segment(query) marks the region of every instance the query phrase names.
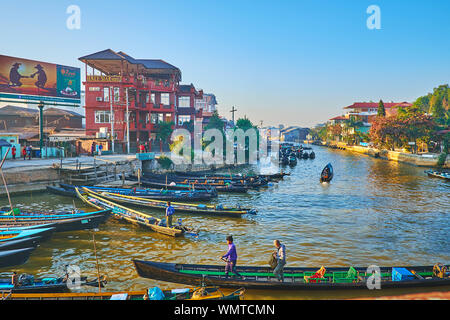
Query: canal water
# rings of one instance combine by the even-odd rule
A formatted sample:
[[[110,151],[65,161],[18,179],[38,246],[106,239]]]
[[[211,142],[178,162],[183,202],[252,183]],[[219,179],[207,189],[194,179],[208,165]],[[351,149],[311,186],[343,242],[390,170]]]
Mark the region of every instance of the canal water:
[[[448,240],[450,227],[450,184],[444,180],[430,178],[418,167],[369,157],[344,151],[312,146],[316,154],[316,159],[299,160],[297,167],[284,169],[292,174],[283,180],[259,191],[251,191],[247,194],[220,194],[215,203],[256,208],[259,214],[245,216],[239,219],[178,214],[175,218],[182,218],[184,224],[200,228],[199,238],[188,236],[176,239],[153,233],[143,228],[109,219],[95,234],[100,273],[107,274],[109,281],[106,290],[141,290],[155,286],[165,288],[184,287],[181,285],[139,278],[130,260],[141,259],[168,262],[208,264],[223,264],[219,258],[227,251],[226,236],[233,235],[238,253],[238,265],[267,266],[270,254],[274,251],[273,240],[278,239],[287,246],[287,266],[325,267],[340,266],[361,266],[432,265],[438,262],[449,263],[450,249]],[[52,239],[42,244],[32,255],[27,263],[14,269],[19,273],[28,273],[37,276],[62,276],[65,265],[78,265],[83,276],[96,277],[97,271],[91,231],[79,231],[54,234]],[[40,210],[70,210],[75,206],[90,211],[79,200],[45,193],[37,193],[30,195],[13,197],[13,203],[18,207]],[[334,292],[329,294],[297,292],[247,291],[246,299],[288,299],[348,297],[353,296]],[[319,184],[320,172],[329,161],[334,166],[334,178],[330,184]],[[141,209],[159,217],[163,216],[161,212]],[[0,274],[7,275],[13,269],[0,269]],[[0,199],[0,205],[8,205],[7,199]]]

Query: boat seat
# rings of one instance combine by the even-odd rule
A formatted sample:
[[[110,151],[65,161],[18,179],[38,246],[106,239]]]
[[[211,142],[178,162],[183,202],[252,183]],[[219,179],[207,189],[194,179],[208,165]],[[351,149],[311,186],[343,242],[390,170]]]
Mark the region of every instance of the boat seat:
[[[358,278],[358,273],[355,268],[351,266],[347,272],[333,272],[332,282],[335,283],[348,283],[357,282]]]

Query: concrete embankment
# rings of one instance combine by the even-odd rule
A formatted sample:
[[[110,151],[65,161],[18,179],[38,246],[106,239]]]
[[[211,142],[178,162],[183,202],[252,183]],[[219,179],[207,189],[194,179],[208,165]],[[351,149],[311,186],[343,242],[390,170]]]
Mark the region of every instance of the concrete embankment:
[[[135,155],[110,155],[98,157],[89,157],[67,158],[62,161],[58,159],[41,159],[23,160],[19,159],[5,161],[3,168],[3,172],[7,185],[10,194],[17,194],[44,191],[48,185],[56,185],[61,182],[79,184],[92,184],[91,181],[98,181],[98,183],[109,180],[118,180],[120,174],[128,174],[135,173],[141,163],[136,159]],[[6,190],[4,184],[0,182],[0,197],[6,196]]]
[[[438,167],[438,154],[414,154],[396,151],[386,150],[380,150],[375,148],[360,146],[350,146],[344,143],[340,142],[328,142],[323,146],[345,150],[368,155],[374,157],[392,161],[400,162],[422,167]],[[443,168],[450,168],[450,155],[447,155],[447,158]]]

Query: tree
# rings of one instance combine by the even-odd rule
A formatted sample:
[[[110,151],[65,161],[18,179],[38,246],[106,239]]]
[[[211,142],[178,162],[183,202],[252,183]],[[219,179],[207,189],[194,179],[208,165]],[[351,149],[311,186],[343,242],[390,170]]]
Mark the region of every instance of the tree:
[[[224,123],[222,119],[219,116],[217,111],[215,111],[211,117],[210,116],[209,122],[205,128],[205,130],[212,129],[214,128],[220,130],[223,134],[224,130]]]
[[[380,99],[377,112],[377,116],[381,117],[385,117],[386,115],[385,107],[383,101]]]
[[[160,122],[156,124],[156,139],[160,141],[160,152],[162,152],[162,145],[164,142],[169,143],[169,140],[173,131],[173,128],[174,122],[170,121],[171,122]]]

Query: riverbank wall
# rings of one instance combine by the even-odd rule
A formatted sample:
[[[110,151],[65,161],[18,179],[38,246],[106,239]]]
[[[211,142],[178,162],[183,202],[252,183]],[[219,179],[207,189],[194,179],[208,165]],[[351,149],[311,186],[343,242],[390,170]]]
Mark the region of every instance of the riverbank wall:
[[[350,146],[345,143],[341,142],[326,142],[321,144],[327,147],[349,151],[387,160],[405,163],[412,165],[423,167],[438,167],[438,154],[414,154],[397,151],[387,150],[380,150],[375,148],[360,146]],[[450,168],[450,155],[447,156],[446,160],[442,168]]]

